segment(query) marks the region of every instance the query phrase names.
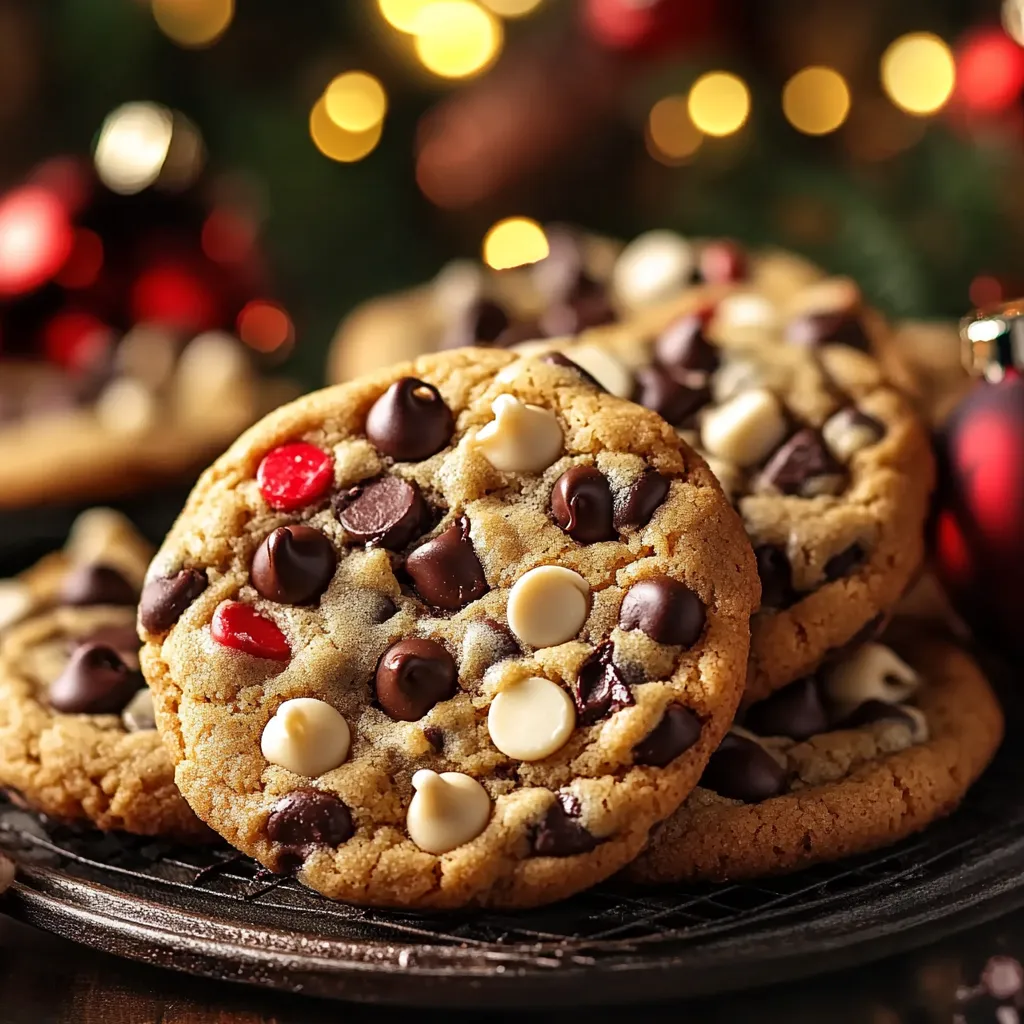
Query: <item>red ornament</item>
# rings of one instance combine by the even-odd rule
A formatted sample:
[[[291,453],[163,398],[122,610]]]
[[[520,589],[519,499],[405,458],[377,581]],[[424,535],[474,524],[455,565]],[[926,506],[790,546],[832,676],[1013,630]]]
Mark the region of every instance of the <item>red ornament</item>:
[[[290,647],[285,636],[273,622],[257,613],[252,607],[238,602],[229,601],[220,605],[215,611],[211,625],[211,634],[214,640],[223,646],[257,657],[278,661],[288,661],[291,655]]]
[[[943,470],[934,540],[939,571],[960,611],[979,628],[992,634],[1008,648],[1024,650],[1021,624],[1024,620],[1024,379],[1012,373],[999,383],[979,385],[960,405],[948,423],[939,453]]]
[[[333,460],[331,455],[313,445],[303,442],[295,442],[273,449],[262,460],[257,472],[257,479],[261,493],[271,507],[286,511],[295,510],[321,497],[333,483]]]
[[[1024,50],[1000,28],[992,27],[972,31],[965,36],[958,47],[956,81],[956,96],[970,111],[987,114],[997,113],[1012,105],[1024,88]]]
[[[705,38],[715,25],[716,17],[715,5],[711,0],[582,0],[582,16],[586,29],[596,42],[610,49],[629,52],[656,53],[678,48],[685,44],[692,44]]]

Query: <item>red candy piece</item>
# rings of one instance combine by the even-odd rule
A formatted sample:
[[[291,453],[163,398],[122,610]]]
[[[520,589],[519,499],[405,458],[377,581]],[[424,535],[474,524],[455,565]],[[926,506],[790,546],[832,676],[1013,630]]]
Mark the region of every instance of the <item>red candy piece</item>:
[[[257,472],[257,479],[261,493],[270,506],[279,510],[295,510],[322,496],[333,483],[333,460],[330,454],[308,443],[297,442],[276,447],[264,457]]]
[[[288,661],[291,653],[288,641],[279,628],[271,621],[261,616],[250,606],[237,602],[228,601],[220,605],[215,612],[211,625],[211,633],[215,641],[224,646],[257,657],[278,661]]]

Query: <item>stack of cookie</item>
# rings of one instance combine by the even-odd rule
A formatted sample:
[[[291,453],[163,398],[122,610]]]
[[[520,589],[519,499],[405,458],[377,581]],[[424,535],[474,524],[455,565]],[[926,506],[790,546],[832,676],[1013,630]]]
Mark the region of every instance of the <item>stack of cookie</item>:
[[[62,605],[10,628],[0,656],[0,781],[48,812],[88,817],[102,826],[158,831],[157,817],[124,813],[127,803],[185,806],[239,850],[335,899],[397,907],[530,906],[558,900],[624,870],[635,883],[738,878],[783,871],[891,842],[952,810],[996,750],[1003,719],[986,681],[966,654],[942,639],[894,626],[877,635],[920,562],[933,467],[925,429],[869,351],[884,351],[885,328],[862,307],[855,289],[779,254],[748,258],[730,243],[694,247],[664,234],[613,252],[601,271],[581,249],[567,270],[537,269],[558,280],[557,299],[516,332],[509,316],[490,347],[456,348],[366,374],[278,409],[244,434],[203,476],[148,570],[139,603],[142,668],[165,749],[146,761],[126,707],[142,702],[133,649],[97,633],[110,610]],[[118,799],[119,817],[95,794],[58,809],[40,737],[74,727],[91,753],[66,774]],[[451,336],[446,325],[419,338],[426,346]],[[198,835],[188,814],[167,830]],[[151,785],[126,786],[127,774],[146,771]],[[177,793],[162,786],[172,763]],[[2,775],[19,756],[27,769]],[[133,736],[140,759],[123,754]],[[543,324],[569,324],[566,337]]]

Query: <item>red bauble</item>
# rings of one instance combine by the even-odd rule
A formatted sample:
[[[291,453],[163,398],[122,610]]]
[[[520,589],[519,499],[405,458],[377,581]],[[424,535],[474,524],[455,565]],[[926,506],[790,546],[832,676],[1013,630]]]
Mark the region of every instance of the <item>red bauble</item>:
[[[998,384],[982,384],[963,401],[947,425],[940,449],[942,475],[934,535],[937,564],[941,575],[961,613],[978,628],[998,639],[1009,650],[1024,651],[1024,484],[1024,378],[1012,374]]]
[[[594,40],[601,45],[615,50],[649,54],[666,51],[697,42],[707,35],[715,23],[715,0],[582,0],[582,16],[586,29]]]

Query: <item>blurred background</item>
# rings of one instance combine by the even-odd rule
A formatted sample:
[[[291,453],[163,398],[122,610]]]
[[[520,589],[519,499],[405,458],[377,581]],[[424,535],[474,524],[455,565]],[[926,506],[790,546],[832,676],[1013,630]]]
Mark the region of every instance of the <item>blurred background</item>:
[[[859,280],[869,298],[897,316],[959,316],[971,306],[1024,292],[1024,0],[388,0],[1,0],[0,13],[0,353],[74,364],[100,328],[123,332],[138,322],[163,321],[183,330],[230,329],[267,364],[281,364],[306,387],[322,383],[327,345],[341,317],[363,298],[423,281],[453,256],[481,257],[497,268],[542,255],[543,239],[515,218],[568,221],[623,238],[653,226],[786,246]]]

